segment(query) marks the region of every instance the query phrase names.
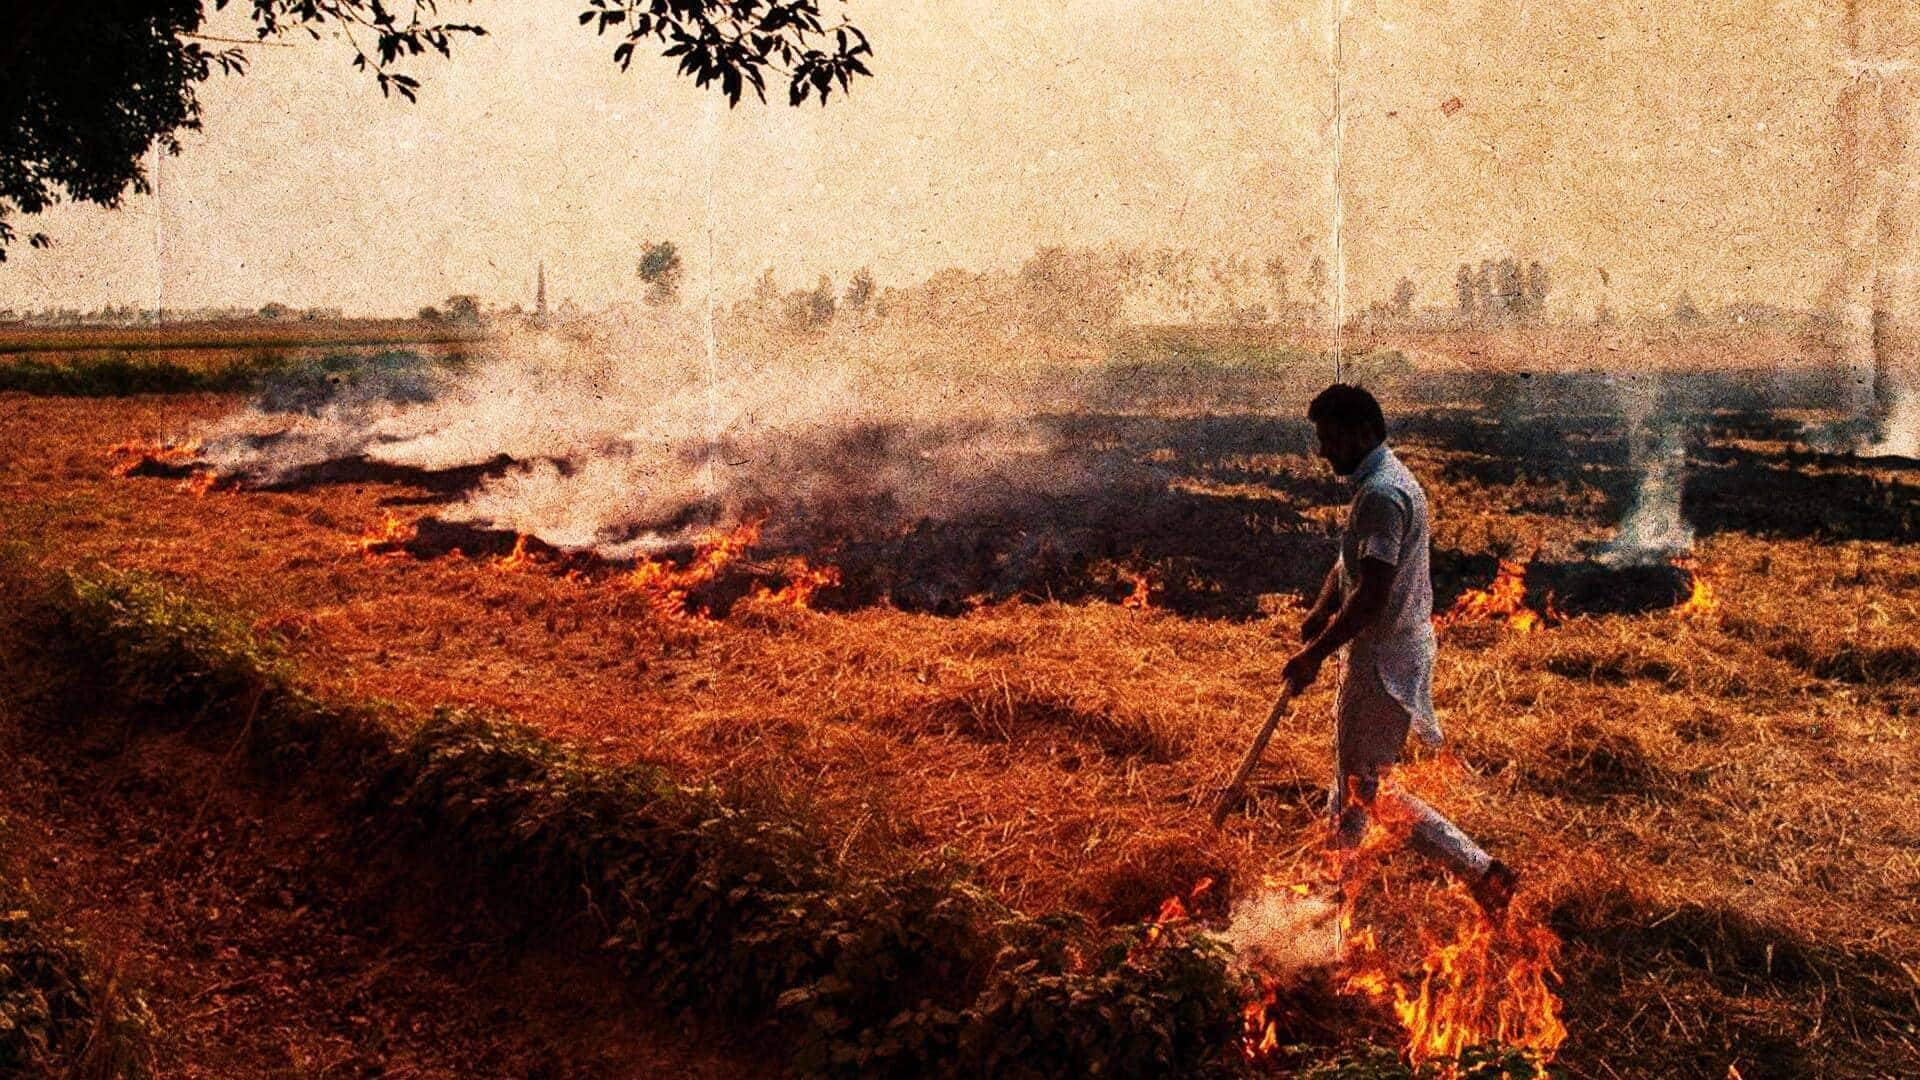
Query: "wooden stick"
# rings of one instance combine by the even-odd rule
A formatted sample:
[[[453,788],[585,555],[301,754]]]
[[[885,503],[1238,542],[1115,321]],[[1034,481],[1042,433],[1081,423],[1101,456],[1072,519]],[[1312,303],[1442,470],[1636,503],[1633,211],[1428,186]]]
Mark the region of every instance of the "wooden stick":
[[[1245,785],[1260,761],[1275,729],[1287,710],[1297,690],[1289,683],[1273,704],[1263,724],[1242,760],[1232,781],[1219,793],[1211,818],[1213,826],[1219,827],[1235,803],[1243,793]]]

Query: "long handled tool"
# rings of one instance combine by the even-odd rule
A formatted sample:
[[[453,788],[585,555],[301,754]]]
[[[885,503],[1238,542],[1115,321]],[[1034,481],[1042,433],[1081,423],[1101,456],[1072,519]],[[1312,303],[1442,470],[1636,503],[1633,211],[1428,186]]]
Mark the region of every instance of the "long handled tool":
[[[1230,783],[1220,791],[1210,818],[1215,827],[1220,826],[1231,809],[1243,796],[1246,783],[1259,763],[1280,720],[1288,713],[1290,705],[1297,692],[1293,684],[1287,683],[1273,704],[1263,724],[1247,751]]]

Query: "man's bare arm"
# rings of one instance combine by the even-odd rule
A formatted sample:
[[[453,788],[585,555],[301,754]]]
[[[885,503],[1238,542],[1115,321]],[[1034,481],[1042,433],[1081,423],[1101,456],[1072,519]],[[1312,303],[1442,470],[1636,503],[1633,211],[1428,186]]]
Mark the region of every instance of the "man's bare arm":
[[[1301,641],[1310,642],[1321,634],[1340,608],[1340,564],[1337,558],[1325,578],[1322,586],[1301,627]]]
[[[1289,660],[1284,671],[1285,679],[1297,689],[1303,689],[1313,682],[1326,658],[1374,623],[1385,609],[1395,572],[1393,565],[1372,557],[1363,557],[1360,561],[1358,582],[1352,594],[1348,596],[1331,622]]]

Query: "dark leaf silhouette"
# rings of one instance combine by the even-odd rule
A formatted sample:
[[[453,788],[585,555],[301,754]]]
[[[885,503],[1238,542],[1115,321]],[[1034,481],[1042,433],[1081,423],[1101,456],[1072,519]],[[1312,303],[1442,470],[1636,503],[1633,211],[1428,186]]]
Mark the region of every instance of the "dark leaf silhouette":
[[[178,153],[177,133],[201,127],[200,85],[215,74],[244,75],[248,60],[241,49],[207,50],[198,39],[209,7],[198,0],[106,0],[96,4],[0,5],[0,262],[18,235],[7,221],[14,214],[36,215],[64,199],[115,207],[126,192],[147,192],[147,155],[156,149]],[[848,22],[828,23],[819,0],[587,0],[578,23],[619,37],[612,60],[625,71],[642,44],[665,46],[661,53],[701,87],[713,85],[735,106],[749,88],[764,102],[768,70],[789,77],[792,105],[818,95],[823,105],[834,82],[846,93],[853,75],[869,74],[858,58],[870,52],[865,35]],[[422,83],[397,66],[429,53],[450,58],[458,39],[487,34],[479,24],[439,21],[440,0],[213,0],[211,10],[239,7],[247,12],[260,43],[296,34],[315,40],[336,31],[347,43],[353,68],[371,73],[382,95],[416,102]],[[44,235],[30,235],[32,247],[46,247]]]

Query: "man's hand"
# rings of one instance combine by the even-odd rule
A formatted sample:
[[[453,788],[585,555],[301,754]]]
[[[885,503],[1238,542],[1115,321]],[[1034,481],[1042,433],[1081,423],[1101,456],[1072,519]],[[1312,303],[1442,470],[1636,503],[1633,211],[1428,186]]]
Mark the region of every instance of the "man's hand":
[[[1326,658],[1353,639],[1378,618],[1385,605],[1395,571],[1394,565],[1372,557],[1360,560],[1358,584],[1352,593],[1340,602],[1337,571],[1330,573],[1321,595],[1301,628],[1305,646],[1287,661],[1284,671],[1285,680],[1296,692],[1304,690],[1314,682]]]
[[[1325,655],[1312,648],[1299,651],[1287,661],[1283,669],[1283,679],[1295,693],[1304,691],[1316,680],[1325,659]]]

